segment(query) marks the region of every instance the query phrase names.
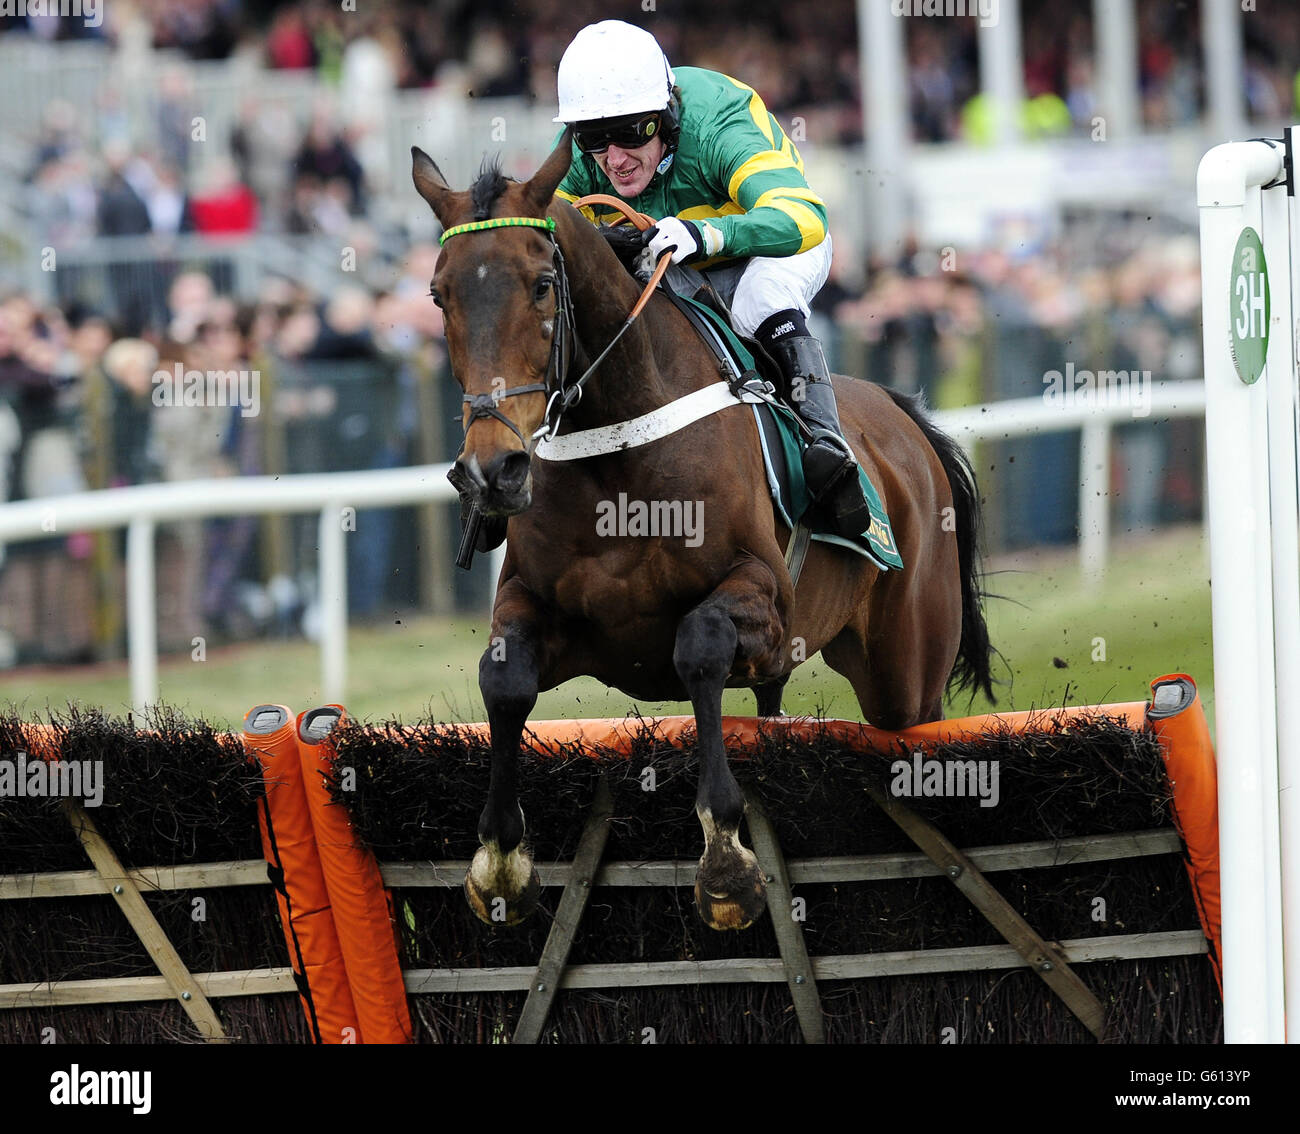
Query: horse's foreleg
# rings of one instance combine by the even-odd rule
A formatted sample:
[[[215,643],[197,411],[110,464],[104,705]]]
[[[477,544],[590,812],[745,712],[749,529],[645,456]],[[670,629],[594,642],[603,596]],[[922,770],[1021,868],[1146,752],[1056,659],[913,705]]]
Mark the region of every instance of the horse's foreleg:
[[[696,808],[707,843],[697,871],[695,894],[700,917],[714,929],[744,929],[762,914],[766,904],[764,879],[754,854],[739,842],[738,827],[744,812],[744,798],[728,765],[721,727],[721,696],[729,675],[735,672],[767,677],[778,666],[782,635],[774,601],[776,591],[769,570],[757,563],[736,570],[716,592],[682,619],[676,638],[673,663],[689,694],[695,712],[701,768]]]
[[[513,925],[525,919],[536,907],[540,886],[530,855],[523,845],[524,820],[517,793],[517,769],[520,741],[526,720],[537,700],[539,688],[536,623],[524,613],[531,604],[522,596],[504,609],[500,595],[494,611],[492,642],[480,661],[479,682],[490,726],[492,757],[488,799],[477,826],[480,844],[465,880],[465,895],[478,918],[491,925]]]

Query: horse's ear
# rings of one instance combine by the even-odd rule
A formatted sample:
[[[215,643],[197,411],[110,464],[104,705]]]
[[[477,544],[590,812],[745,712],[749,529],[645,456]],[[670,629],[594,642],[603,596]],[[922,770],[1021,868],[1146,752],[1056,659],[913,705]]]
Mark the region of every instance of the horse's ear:
[[[441,210],[450,189],[434,161],[418,147],[412,145],[412,174],[414,186],[441,221]]]
[[[567,126],[557,145],[526,186],[526,198],[540,216],[545,216],[554,195],[556,189],[570,168],[572,156],[572,140],[573,126]]]

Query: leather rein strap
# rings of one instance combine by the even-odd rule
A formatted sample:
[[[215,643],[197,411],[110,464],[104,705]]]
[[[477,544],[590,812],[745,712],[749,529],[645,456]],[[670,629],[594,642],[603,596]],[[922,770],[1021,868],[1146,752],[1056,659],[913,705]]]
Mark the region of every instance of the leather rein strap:
[[[586,382],[640,314],[669,266],[669,254],[664,252],[624,323],[605,348],[574,383],[568,385],[564,380],[568,373],[561,375],[559,386],[551,395],[542,423],[525,446],[530,458],[538,444],[555,436],[564,413],[579,402]],[[597,204],[611,207],[622,214],[622,218],[613,223],[632,222],[641,232],[653,226],[654,218],[633,209],[618,198],[607,194],[592,194],[581,198],[573,203],[577,209]]]

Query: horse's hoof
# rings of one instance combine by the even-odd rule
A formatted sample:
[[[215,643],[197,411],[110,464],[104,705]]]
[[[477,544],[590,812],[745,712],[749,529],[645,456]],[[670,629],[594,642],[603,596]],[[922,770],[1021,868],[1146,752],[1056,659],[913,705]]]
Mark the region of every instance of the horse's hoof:
[[[740,871],[732,871],[725,882],[706,882],[703,869],[696,875],[695,894],[697,910],[705,924],[717,931],[746,929],[761,916],[766,908],[766,892],[764,875],[755,862],[746,864]]]
[[[468,904],[480,920],[491,927],[514,926],[528,918],[537,907],[540,893],[540,879],[529,858],[516,849],[502,859],[484,847],[480,847],[465,878],[464,891]]]

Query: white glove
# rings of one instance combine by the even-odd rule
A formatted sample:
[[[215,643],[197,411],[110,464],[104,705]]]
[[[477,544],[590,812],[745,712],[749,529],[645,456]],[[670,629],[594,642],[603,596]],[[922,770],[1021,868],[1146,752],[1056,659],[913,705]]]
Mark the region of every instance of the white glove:
[[[650,240],[647,247],[655,261],[668,249],[673,249],[671,259],[674,264],[702,257],[712,257],[722,250],[723,238],[719,231],[706,223],[685,222],[676,217],[670,216],[659,220],[655,227],[655,234]]]

